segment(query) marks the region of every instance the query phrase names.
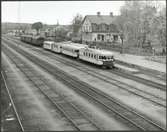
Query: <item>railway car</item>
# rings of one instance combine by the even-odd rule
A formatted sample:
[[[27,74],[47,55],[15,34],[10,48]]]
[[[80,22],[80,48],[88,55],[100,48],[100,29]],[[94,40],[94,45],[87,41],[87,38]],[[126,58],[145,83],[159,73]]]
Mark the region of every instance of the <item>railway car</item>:
[[[44,41],[43,46],[43,48],[49,50],[53,50],[54,45],[54,41]]]
[[[42,47],[43,46],[44,38],[45,37],[37,36],[33,36],[31,41],[31,45],[32,43],[33,45]]]
[[[32,41],[32,36],[30,35],[22,35],[21,37],[21,41],[28,43],[31,43]]]
[[[67,44],[63,44],[62,47],[62,53],[66,55],[78,58],[79,56],[79,51],[80,49],[88,47],[89,46],[81,44],[73,43],[69,43]]]
[[[94,64],[99,65],[106,68],[113,68],[114,66],[114,56],[112,52],[104,50],[97,49],[87,48],[82,48],[81,50],[80,48],[79,55],[79,59],[89,62]]]
[[[66,41],[64,42],[56,42],[54,43],[52,51],[57,53],[61,53],[62,51],[62,45],[70,43],[68,42],[70,41]]]
[[[21,36],[21,41],[32,44],[33,45],[38,46],[42,46],[44,41],[44,38],[40,36],[24,35]]]

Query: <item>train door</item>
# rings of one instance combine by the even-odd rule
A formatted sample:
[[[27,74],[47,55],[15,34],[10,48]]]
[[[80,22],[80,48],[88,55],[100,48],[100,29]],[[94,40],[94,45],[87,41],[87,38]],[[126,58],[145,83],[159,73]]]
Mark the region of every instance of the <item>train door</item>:
[[[51,43],[51,49],[53,52],[54,44],[54,43]]]
[[[79,50],[75,50],[75,52],[77,55],[77,60],[79,57]]]
[[[104,41],[104,35],[101,35],[102,41]]]

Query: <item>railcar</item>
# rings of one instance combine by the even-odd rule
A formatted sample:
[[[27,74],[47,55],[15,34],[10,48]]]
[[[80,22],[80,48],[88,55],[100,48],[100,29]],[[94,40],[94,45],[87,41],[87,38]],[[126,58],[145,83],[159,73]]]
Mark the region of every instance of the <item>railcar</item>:
[[[79,51],[80,49],[88,47],[87,45],[72,43],[68,43],[70,44],[63,44],[62,47],[62,53],[66,55],[78,58],[79,56]]]
[[[62,45],[70,43],[68,42],[70,41],[66,41],[64,42],[56,42],[54,43],[52,51],[57,53],[61,53],[62,51]]]
[[[32,43],[33,45],[42,47],[43,46],[44,38],[45,37],[37,36],[33,36],[31,41],[31,45]]]
[[[80,48],[79,55],[79,59],[81,59],[81,60],[89,62],[94,64],[99,65],[103,67],[113,68],[114,66],[114,56],[112,52],[104,50],[97,49],[87,48],[82,48],[81,50]]]
[[[32,36],[30,35],[22,35],[21,37],[21,41],[28,43],[31,43],[32,41]]]
[[[44,39],[43,37],[39,36],[26,35],[22,35],[21,37],[21,41],[32,44],[32,45],[41,46],[43,45]]]
[[[53,50],[54,45],[54,41],[44,41],[43,46],[44,49]]]

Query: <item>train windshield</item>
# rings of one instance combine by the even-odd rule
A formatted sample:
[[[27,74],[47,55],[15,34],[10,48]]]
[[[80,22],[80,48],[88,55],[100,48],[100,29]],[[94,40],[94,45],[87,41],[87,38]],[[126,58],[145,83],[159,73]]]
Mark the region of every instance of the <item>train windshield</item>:
[[[105,60],[109,60],[113,59],[113,56],[99,56],[99,59]]]
[[[107,59],[106,56],[99,56],[99,59],[106,60]]]

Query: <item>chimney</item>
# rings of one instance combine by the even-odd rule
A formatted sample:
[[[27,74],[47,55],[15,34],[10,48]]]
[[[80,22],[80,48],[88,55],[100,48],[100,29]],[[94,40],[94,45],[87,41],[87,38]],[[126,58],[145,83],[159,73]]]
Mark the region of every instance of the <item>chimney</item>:
[[[110,16],[113,17],[113,12],[110,12]]]
[[[100,16],[100,12],[97,12],[97,16]]]

